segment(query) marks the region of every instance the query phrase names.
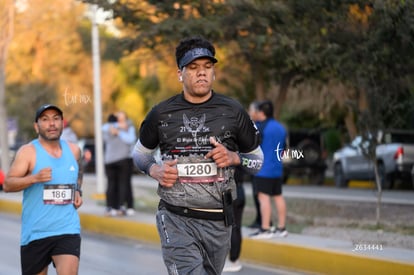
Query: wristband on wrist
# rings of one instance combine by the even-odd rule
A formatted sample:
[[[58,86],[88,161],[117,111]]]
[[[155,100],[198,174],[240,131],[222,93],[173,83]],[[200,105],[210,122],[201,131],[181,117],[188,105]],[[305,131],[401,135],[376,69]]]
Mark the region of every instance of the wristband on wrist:
[[[147,170],[147,175],[151,177],[150,173],[150,169],[153,168],[151,167],[157,163],[154,162],[150,164]]]

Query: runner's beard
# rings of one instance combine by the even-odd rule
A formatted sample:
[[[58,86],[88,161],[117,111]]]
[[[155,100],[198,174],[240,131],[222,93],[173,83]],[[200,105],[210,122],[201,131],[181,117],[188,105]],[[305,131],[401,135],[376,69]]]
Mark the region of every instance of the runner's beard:
[[[48,133],[49,132],[45,131],[40,130],[39,133],[40,137],[45,140],[50,141],[58,141],[60,138],[62,131],[63,130],[58,131],[58,134],[48,135]]]

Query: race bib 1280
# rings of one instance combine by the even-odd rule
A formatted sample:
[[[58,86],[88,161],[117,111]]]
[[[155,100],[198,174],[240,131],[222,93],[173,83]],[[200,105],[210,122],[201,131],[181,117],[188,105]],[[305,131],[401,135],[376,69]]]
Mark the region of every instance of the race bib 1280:
[[[220,180],[218,177],[218,170],[216,164],[213,162],[200,162],[196,163],[178,163],[177,166],[179,181],[183,183],[207,183],[214,182]]]

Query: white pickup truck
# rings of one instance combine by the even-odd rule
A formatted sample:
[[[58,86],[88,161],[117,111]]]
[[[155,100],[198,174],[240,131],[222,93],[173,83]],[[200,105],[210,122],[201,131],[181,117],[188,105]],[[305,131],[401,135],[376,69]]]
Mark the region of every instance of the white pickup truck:
[[[411,172],[414,164],[414,131],[400,130],[387,130],[379,134],[377,138],[378,142],[376,149],[376,160],[381,181],[381,184],[384,189],[389,189],[393,187],[396,180],[398,179],[403,181],[404,185],[411,185],[414,189],[414,182],[411,176]],[[349,144],[334,153],[334,179],[337,187],[347,187],[349,180],[372,180],[375,178],[374,171],[374,163],[364,156],[363,152],[363,148],[369,146],[368,141],[363,139],[359,135]]]

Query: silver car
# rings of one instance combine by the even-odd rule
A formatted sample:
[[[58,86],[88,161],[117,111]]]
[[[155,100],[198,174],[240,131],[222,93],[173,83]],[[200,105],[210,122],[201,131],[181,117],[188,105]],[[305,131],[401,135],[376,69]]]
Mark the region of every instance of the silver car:
[[[377,138],[378,144],[375,149],[376,155],[375,161],[378,166],[378,172],[382,188],[387,189],[392,188],[396,179],[400,179],[409,185],[413,185],[412,178],[414,159],[414,131],[395,130],[383,133],[381,131]],[[334,161],[334,179],[336,187],[347,187],[350,180],[375,180],[374,166],[374,162],[368,158],[362,153],[370,147],[369,140],[364,140],[361,136],[357,136],[353,141],[334,153],[333,159]]]
[[[412,186],[414,190],[414,166],[413,164],[411,171]]]

